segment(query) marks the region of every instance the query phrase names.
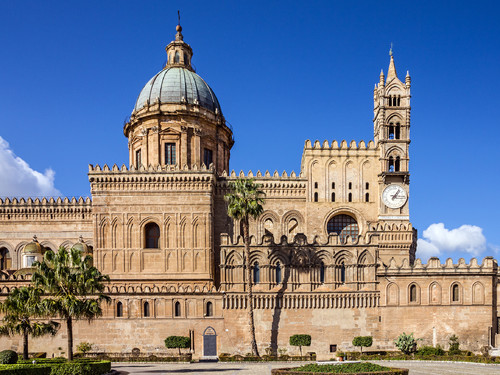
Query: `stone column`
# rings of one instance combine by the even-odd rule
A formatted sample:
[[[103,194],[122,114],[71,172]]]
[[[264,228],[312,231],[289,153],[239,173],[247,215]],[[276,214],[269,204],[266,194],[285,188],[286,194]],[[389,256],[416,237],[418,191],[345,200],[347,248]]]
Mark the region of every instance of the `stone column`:
[[[187,145],[188,141],[188,127],[184,126],[181,126],[181,151],[179,157],[180,157],[179,166],[182,169],[186,163],[189,167],[189,165],[187,157],[188,153],[188,149]]]
[[[194,144],[192,156],[192,163],[198,165],[198,167],[200,167],[202,162],[201,159],[201,133],[202,133],[201,129],[194,128]]]

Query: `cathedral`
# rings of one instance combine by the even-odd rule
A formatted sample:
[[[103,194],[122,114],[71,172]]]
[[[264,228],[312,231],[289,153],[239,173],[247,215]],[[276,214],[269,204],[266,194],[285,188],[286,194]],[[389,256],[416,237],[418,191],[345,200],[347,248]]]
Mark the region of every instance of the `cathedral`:
[[[227,123],[214,91],[192,68],[193,48],[183,40],[182,27],[177,25],[175,39],[166,46],[167,61],[163,69],[146,82],[123,129],[129,148],[129,166],[89,165],[88,175],[91,191],[91,198],[17,198],[0,200],[0,300],[6,297],[11,289],[29,283],[33,262],[41,260],[46,250],[74,246],[92,255],[95,267],[112,278],[106,289],[113,303],[103,305],[104,315],[91,323],[80,321],[74,327],[75,345],[84,341],[93,343],[95,352],[128,353],[134,349],[153,354],[165,352],[164,339],[170,335],[191,336],[193,358],[213,358],[222,353],[247,354],[250,350],[241,224],[228,217],[224,195],[229,192],[229,183],[239,178],[253,178],[265,193],[264,214],[250,223],[252,276],[257,340],[261,352],[281,350],[295,355],[297,350],[289,345],[290,335],[310,333],[313,342],[306,350],[317,353],[318,358],[331,358],[336,350],[353,350],[352,340],[356,335],[373,336],[373,350],[395,350],[393,340],[400,334],[413,332],[425,344],[447,346],[450,335],[457,334],[462,348],[477,351],[486,346],[495,346],[499,338],[499,274],[496,260],[488,256],[480,264],[473,258],[468,265],[462,259],[457,263],[431,258],[426,265],[416,258],[417,231],[410,222],[410,175],[411,75],[399,78],[392,53],[386,75],[382,71],[374,88],[373,141],[305,141],[299,173],[256,171],[246,174],[229,171],[230,152],[234,143],[232,127]],[[64,326],[56,336],[31,339],[30,351],[59,355],[67,337]],[[21,349],[21,337],[2,338],[2,348]]]

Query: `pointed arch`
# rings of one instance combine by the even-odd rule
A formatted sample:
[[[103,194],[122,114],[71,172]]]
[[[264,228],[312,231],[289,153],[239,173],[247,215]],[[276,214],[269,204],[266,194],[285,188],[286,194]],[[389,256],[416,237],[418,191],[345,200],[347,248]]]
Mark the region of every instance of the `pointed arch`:
[[[408,285],[408,290],[407,288],[408,294],[408,299],[407,297],[408,304],[420,304],[420,289],[419,285],[415,282],[413,282]]]
[[[399,305],[399,288],[397,284],[393,283],[389,283],[386,288],[386,305],[390,306],[394,306]]]
[[[485,291],[484,286],[481,282],[477,281],[472,286],[472,303],[475,304],[484,304],[485,302],[484,289]]]
[[[435,304],[440,305],[442,302],[442,289],[440,284],[436,281],[433,281],[429,286],[429,304]]]

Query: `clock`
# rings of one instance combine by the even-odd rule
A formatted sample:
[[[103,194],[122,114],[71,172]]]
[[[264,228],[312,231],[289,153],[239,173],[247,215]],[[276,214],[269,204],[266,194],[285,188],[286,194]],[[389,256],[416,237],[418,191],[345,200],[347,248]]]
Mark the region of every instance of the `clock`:
[[[397,184],[391,184],[385,188],[382,194],[382,199],[384,203],[387,207],[395,209],[402,207],[406,203],[407,199],[407,193],[405,189],[401,186]]]

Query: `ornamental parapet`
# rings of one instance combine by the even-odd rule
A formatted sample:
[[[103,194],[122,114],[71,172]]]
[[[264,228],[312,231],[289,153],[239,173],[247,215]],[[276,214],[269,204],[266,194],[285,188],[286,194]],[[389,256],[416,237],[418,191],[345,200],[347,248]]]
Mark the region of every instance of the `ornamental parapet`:
[[[393,257],[389,264],[380,266],[377,271],[378,276],[414,275],[447,274],[470,274],[495,275],[499,272],[497,261],[492,257],[489,256],[484,258],[480,265],[475,257],[471,259],[468,265],[463,258],[458,259],[458,263],[454,264],[452,259],[448,258],[443,265],[438,257],[431,257],[426,264],[422,263],[421,259],[416,259],[414,263],[410,264],[408,260],[404,259],[399,265]]]
[[[379,306],[380,296],[379,292],[356,292],[320,293],[308,292],[306,293],[254,293],[253,298],[253,305],[255,309],[338,309],[361,308],[375,308]],[[223,302],[223,309],[231,310],[232,309],[246,309],[248,304],[248,297],[246,293],[224,293]]]
[[[9,220],[19,218],[24,219],[46,217],[48,214],[52,220],[54,217],[61,218],[69,218],[82,219],[82,215],[89,214],[92,212],[92,202],[90,198],[76,197],[69,198],[67,197],[34,198],[29,198],[8,198],[0,199],[0,219],[5,219]]]

